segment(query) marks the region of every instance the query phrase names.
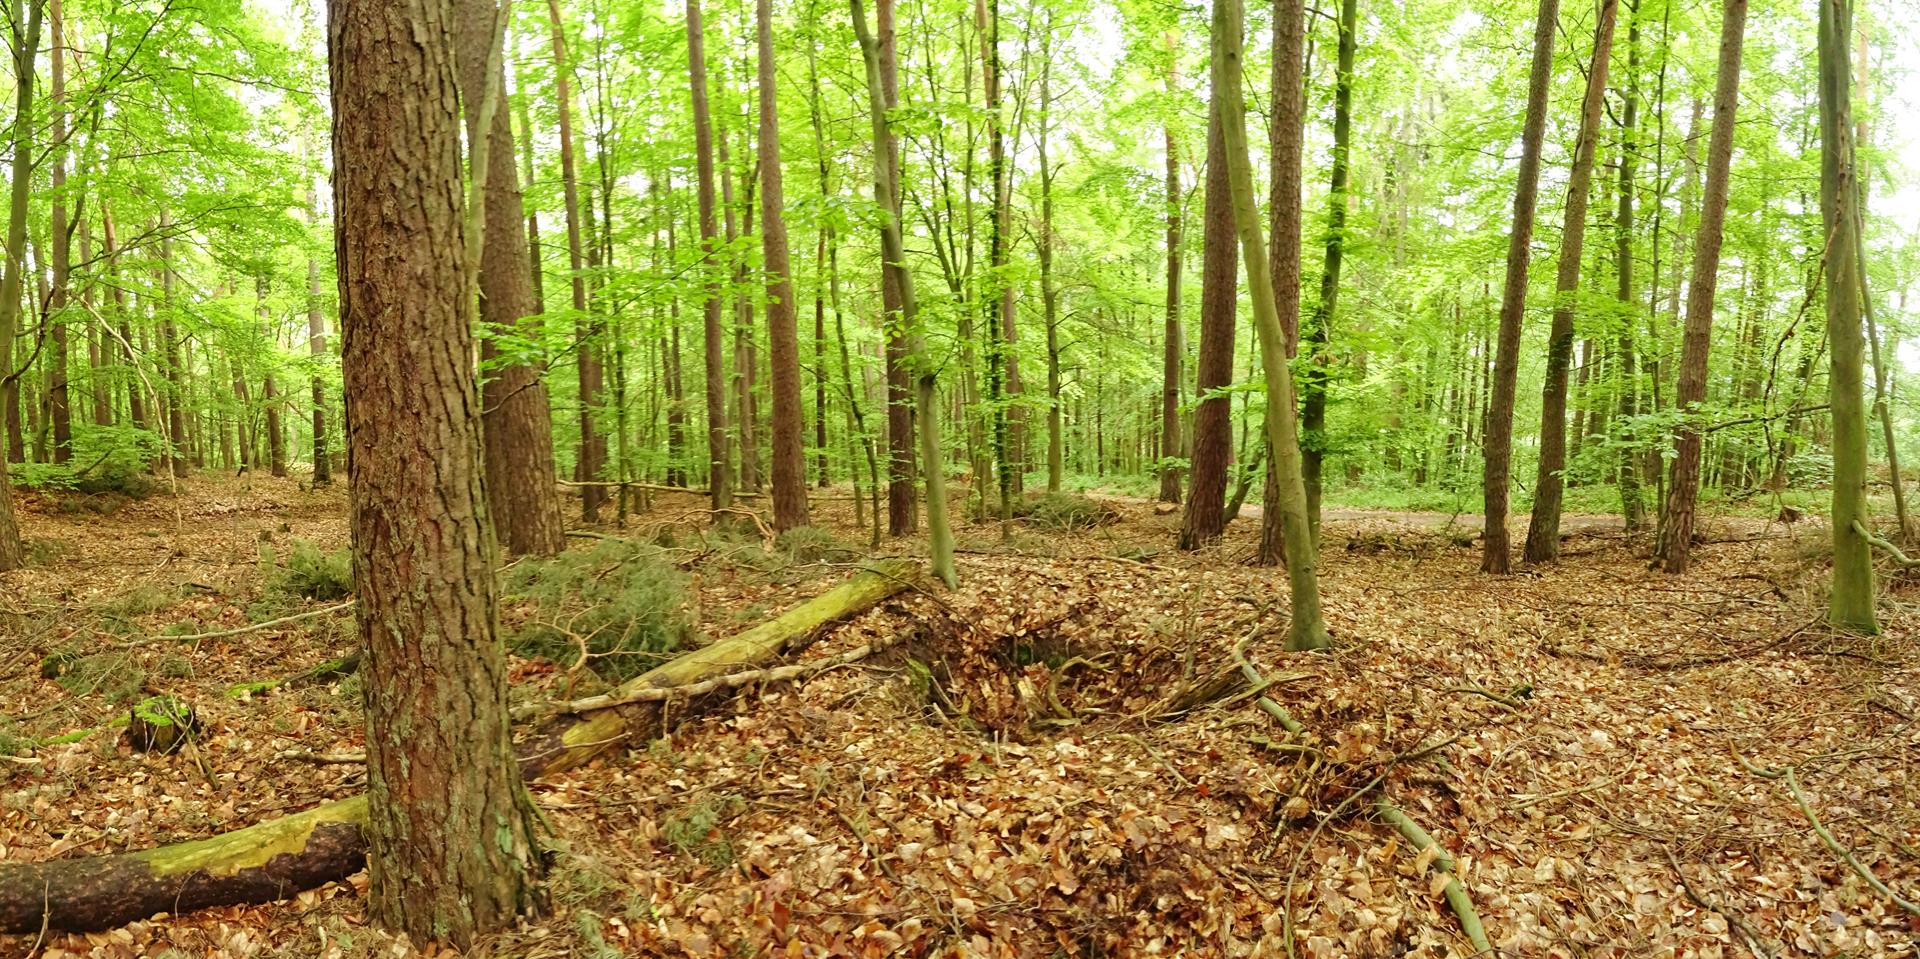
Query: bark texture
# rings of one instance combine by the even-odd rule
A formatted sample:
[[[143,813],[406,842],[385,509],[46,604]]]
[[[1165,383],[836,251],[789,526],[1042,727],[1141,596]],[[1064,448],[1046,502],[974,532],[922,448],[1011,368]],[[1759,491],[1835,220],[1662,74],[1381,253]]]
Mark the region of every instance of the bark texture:
[[[473,303],[467,264],[452,0],[337,0],[329,8],[337,239],[347,407],[350,508],[360,640],[366,651],[370,912],[375,919],[420,941],[447,941],[463,948],[530,908],[540,867],[535,840],[536,819],[514,759],[506,700],[506,656],[497,635],[493,537],[482,476],[479,399],[472,356]]]
[[[703,302],[704,390],[707,421],[709,499],[714,510],[731,507],[733,479],[727,415],[723,316],[724,276],[718,254],[721,242],[716,214],[716,176],[704,46],[704,27],[700,0],[687,0],[686,12],[691,96],[695,138],[696,184],[703,255],[702,271],[706,277]]]
[[[1195,410],[1190,484],[1179,545],[1188,551],[1209,545],[1221,536],[1225,521],[1223,509],[1232,444],[1232,400],[1218,392],[1232,385],[1236,331],[1238,254],[1223,136],[1218,111],[1210,111],[1208,128],[1207,175],[1203,215],[1200,339],[1196,370],[1196,394],[1200,399]]]
[[[481,341],[481,359],[489,372],[482,385],[484,458],[489,507],[499,540],[514,555],[553,555],[565,549],[565,527],[557,494],[549,397],[539,371],[525,363],[498,364],[499,351],[491,335]],[[534,333],[522,328],[524,318],[535,314],[527,237],[523,230],[524,205],[516,165],[516,149],[509,111],[499,102],[488,120],[482,250],[479,266],[479,306],[481,323],[495,334]],[[488,64],[497,40],[491,0],[456,0],[459,17],[458,33],[460,82],[468,143],[478,142],[481,101],[485,98],[491,70],[496,97],[505,99],[505,67]]]

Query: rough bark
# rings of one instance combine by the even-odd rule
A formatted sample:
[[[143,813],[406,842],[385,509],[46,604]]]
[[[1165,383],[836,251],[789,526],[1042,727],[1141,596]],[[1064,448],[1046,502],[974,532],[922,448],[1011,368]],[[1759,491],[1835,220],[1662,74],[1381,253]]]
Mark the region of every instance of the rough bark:
[[[1618,0],[1601,0],[1596,22],[1588,78],[1565,208],[1555,290],[1556,297],[1548,338],[1547,365],[1544,384],[1540,447],[1533,508],[1523,557],[1530,563],[1550,562],[1558,557],[1567,445],[1566,422],[1569,371],[1574,346],[1574,301],[1579,284],[1590,190],[1601,110],[1605,97]]]
[[[1483,444],[1483,492],[1485,521],[1482,571],[1501,575],[1510,571],[1509,532],[1507,528],[1513,416],[1517,386],[1520,341],[1528,281],[1528,271],[1550,79],[1558,0],[1539,0],[1520,162],[1500,312],[1499,328]]]
[[[808,525],[808,515],[799,354],[787,230],[784,215],[784,193],[777,110],[776,68],[773,49],[771,0],[758,0],[756,6],[758,62],[759,139],[763,267],[768,279],[768,301],[764,311],[768,334],[772,405],[770,481],[774,530],[782,531]]]
[[[1203,216],[1200,330],[1196,372],[1196,396],[1200,398],[1194,414],[1191,478],[1179,546],[1187,550],[1202,548],[1221,537],[1225,521],[1223,510],[1232,445],[1232,400],[1219,392],[1232,385],[1236,331],[1238,254],[1224,141],[1218,110],[1211,110],[1208,123],[1207,168]]]
[[[1217,0],[1212,14],[1213,50],[1212,81],[1220,91],[1214,103],[1221,116],[1236,224],[1240,238],[1268,390],[1266,425],[1272,460],[1270,469],[1276,470],[1291,599],[1288,650],[1319,649],[1331,645],[1321,614],[1317,569],[1317,552],[1308,515],[1300,454],[1294,389],[1287,361],[1285,335],[1277,310],[1275,284],[1263,264],[1269,263],[1257,211],[1245,125],[1242,85],[1244,17],[1241,0]],[[1283,230],[1299,231],[1298,220],[1281,226]],[[1284,4],[1304,5],[1303,0],[1279,0]]]
[[[352,874],[365,865],[368,799],[363,794],[206,839],[120,855],[63,859],[36,863],[0,863],[0,933],[36,933],[43,925],[58,931],[87,931],[114,927],[162,912],[178,914],[212,906],[273,901]],[[882,561],[837,587],[761,625],[671,661],[616,688],[610,695],[693,685],[743,666],[759,665],[827,625],[859,613],[912,586],[921,572],[917,562]],[[515,749],[516,758],[528,779],[579,767],[625,743],[647,741],[689,710],[680,705],[667,715],[657,702],[631,704],[581,715],[528,738]]]
[[[1821,0],[1819,7],[1819,106],[1822,154],[1821,203],[1823,224],[1828,240],[1824,269],[1827,329],[1830,346],[1830,378],[1834,471],[1832,515],[1833,572],[1827,619],[1835,627],[1858,633],[1877,633],[1873,566],[1867,527],[1867,429],[1864,402],[1864,346],[1861,329],[1862,305],[1858,201],[1861,195],[1856,176],[1851,107],[1849,49],[1854,17],[1850,0]],[[1708,192],[1711,197],[1713,179],[1710,170]]]
[[[1291,379],[1291,363],[1299,350],[1302,198],[1301,193],[1304,146],[1305,86],[1305,33],[1304,10],[1295,11],[1284,3],[1275,11],[1273,41],[1276,54],[1272,71],[1270,92],[1274,121],[1270,126],[1270,212],[1273,238],[1267,270],[1272,275]],[[1261,490],[1265,508],[1255,559],[1260,565],[1275,566],[1285,563],[1284,513],[1278,504],[1284,492],[1270,469]],[[1308,462],[1308,449],[1316,442],[1302,433],[1302,478],[1306,488],[1308,524],[1318,540],[1318,458]],[[1338,191],[1330,195],[1330,213],[1337,208],[1344,224],[1346,175],[1343,159]],[[1323,392],[1323,370],[1310,368],[1305,378],[1311,389]],[[1306,404],[1324,427],[1324,398]],[[1346,72],[1350,91],[1351,54],[1349,50]],[[1271,452],[1264,443],[1258,447],[1269,457]],[[1335,227],[1329,236],[1340,236],[1341,227]],[[1343,8],[1342,17],[1358,15]],[[1346,155],[1343,147],[1335,151],[1340,158]],[[1351,29],[1342,32],[1350,44]],[[1324,337],[1317,337],[1316,344],[1324,344]]]
[[[1693,260],[1688,287],[1681,364],[1674,399],[1675,408],[1691,418],[1706,399],[1708,355],[1729,187],[1747,0],[1725,0],[1716,86],[1700,220],[1694,241]],[[1663,570],[1674,575],[1688,570],[1700,479],[1703,434],[1700,423],[1687,419],[1676,432],[1659,555]]]
[[[367,818],[370,912],[375,919],[420,941],[446,941],[465,949],[482,935],[507,925],[532,905],[539,871],[535,812],[520,782],[507,711],[505,654],[497,630],[494,539],[482,476],[479,398],[472,355],[473,302],[461,183],[459,99],[454,59],[454,0],[335,0],[328,13],[334,125],[334,186],[348,420],[350,509],[360,639],[365,648],[368,790]]]
[[[536,333],[523,319],[535,315],[524,214],[510,113],[499,102],[485,119],[479,115],[491,81],[496,99],[505,97],[505,71],[493,49],[498,42],[491,0],[456,0],[460,20],[457,31],[460,90],[466,107],[463,118],[469,144],[478,143],[482,120],[487,123],[484,171],[472,170],[474,177],[484,176],[478,291],[480,322],[495,335]],[[501,363],[493,335],[481,339],[484,462],[489,509],[499,541],[514,555],[554,555],[565,548],[565,526],[558,497],[549,397],[539,371],[527,363]]]

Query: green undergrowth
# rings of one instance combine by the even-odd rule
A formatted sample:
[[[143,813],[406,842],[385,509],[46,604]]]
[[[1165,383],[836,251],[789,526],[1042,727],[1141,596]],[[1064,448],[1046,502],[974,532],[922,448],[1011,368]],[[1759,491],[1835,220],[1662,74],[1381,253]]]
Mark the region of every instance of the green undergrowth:
[[[608,682],[622,682],[664,661],[686,641],[692,631],[684,610],[685,580],[660,547],[631,540],[607,539],[588,550],[567,552],[552,558],[520,561],[507,572],[502,583],[503,597],[512,608],[508,628],[508,644],[518,655],[543,658],[569,667],[578,661],[583,644],[589,656],[588,667]]]
[[[1015,516],[1036,529],[1054,532],[1070,532],[1098,528],[1118,521],[1121,515],[1111,506],[1086,496],[1066,493],[1049,493],[1016,501],[1013,511]]]
[[[327,551],[306,540],[294,538],[283,560],[269,543],[260,546],[260,564],[266,579],[268,596],[286,599],[298,598],[326,602],[341,600],[353,592],[353,572],[351,554],[348,550]]]

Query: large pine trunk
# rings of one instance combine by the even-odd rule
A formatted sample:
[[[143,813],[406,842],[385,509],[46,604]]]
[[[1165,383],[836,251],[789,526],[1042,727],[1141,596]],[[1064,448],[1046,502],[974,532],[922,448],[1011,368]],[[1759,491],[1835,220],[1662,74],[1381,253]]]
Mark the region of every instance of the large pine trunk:
[[[1289,2],[1277,6],[1273,23],[1274,56],[1270,93],[1274,118],[1269,131],[1270,164],[1269,191],[1272,242],[1267,267],[1273,286],[1287,361],[1297,356],[1300,339],[1300,296],[1303,207],[1301,193],[1303,170],[1305,99],[1304,76],[1305,8]],[[1256,556],[1259,565],[1276,566],[1286,563],[1284,495],[1270,443],[1260,445],[1269,464],[1262,497],[1264,507]],[[1300,450],[1307,524],[1317,537],[1319,457]],[[1324,420],[1324,394],[1317,403],[1310,401],[1308,411]],[[1309,371],[1308,380],[1313,390],[1320,390],[1319,371]],[[1229,520],[1246,488],[1248,476],[1237,493]],[[1345,203],[1336,192],[1334,205],[1344,214]],[[1349,51],[1346,73],[1351,74],[1351,55]],[[1345,174],[1342,170],[1339,187],[1344,190]]]
[[[530,907],[539,870],[535,815],[514,758],[506,699],[506,662],[497,631],[494,539],[482,478],[479,398],[473,361],[473,308],[463,210],[458,93],[453,52],[454,0],[335,0],[329,19],[334,125],[334,184],[348,420],[350,506],[360,642],[364,645],[368,772],[367,840],[372,917],[420,941],[448,941],[463,949]],[[492,31],[490,9],[478,29]]]
[[[1482,571],[1499,574],[1509,573],[1511,561],[1507,526],[1513,421],[1521,332],[1528,281],[1528,272],[1550,77],[1559,0],[1539,0],[1522,145],[1499,322],[1499,327],[1483,445],[1483,494],[1485,518]]]
[[[1591,61],[1565,208],[1555,290],[1556,296],[1548,339],[1547,364],[1544,386],[1540,446],[1534,501],[1523,557],[1532,564],[1557,559],[1567,450],[1566,419],[1569,374],[1574,344],[1574,300],[1579,284],[1592,173],[1601,110],[1606,89],[1618,0],[1602,0],[1596,21]]]
[[[1693,260],[1687,293],[1681,364],[1674,397],[1675,408],[1688,418],[1676,432],[1659,553],[1662,569],[1671,574],[1685,573],[1689,565],[1699,489],[1703,439],[1701,425],[1691,419],[1707,396],[1707,365],[1729,187],[1747,0],[1725,0],[1712,122],[1700,220],[1694,241]]]

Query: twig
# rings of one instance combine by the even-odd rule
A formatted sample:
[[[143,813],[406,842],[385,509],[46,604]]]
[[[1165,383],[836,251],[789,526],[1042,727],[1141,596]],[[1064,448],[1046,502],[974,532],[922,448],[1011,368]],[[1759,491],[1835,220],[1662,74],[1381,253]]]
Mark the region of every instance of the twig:
[[[1264,687],[1269,682],[1245,657],[1244,651],[1261,626],[1257,620],[1255,624],[1233,647],[1232,656],[1250,682],[1257,687]],[[1260,696],[1256,701],[1257,705],[1290,733],[1296,736],[1306,736],[1307,729],[1277,703],[1266,696]]]
[[[1445,692],[1477,695],[1488,699],[1510,712],[1518,713],[1522,707],[1511,699],[1478,686],[1453,686],[1445,688]]]
[[[156,637],[174,641],[192,641],[196,643],[204,640],[229,637],[263,630],[293,622],[318,617],[354,607],[358,601],[350,600],[345,602],[276,619],[233,629],[194,634],[187,634]]]
[[[1901,897],[1883,882],[1836,839],[1830,831],[1822,824],[1796,779],[1794,767],[1789,766],[1784,771],[1783,778],[1787,787],[1814,831],[1829,849],[1844,860],[1868,885],[1889,899],[1910,915],[1920,917],[1920,906]]]
[[[1662,843],[1660,847],[1680,881],[1682,892],[1699,907],[1719,914],[1728,921],[1729,926],[1742,933],[1751,951],[1764,959],[1774,959],[1774,953],[1745,920],[1742,916],[1728,908],[1716,904],[1697,893],[1686,877],[1669,845]]]
[[[317,752],[298,748],[280,751],[276,758],[296,760],[320,765],[339,764],[364,764],[367,760],[366,752]]]
[[[1433,847],[1437,851],[1430,866],[1435,872],[1452,874],[1455,868],[1454,857],[1403,811],[1384,800],[1375,802],[1375,811],[1421,852]],[[1482,923],[1463,884],[1456,878],[1449,878],[1444,891],[1445,897],[1457,916],[1463,932],[1474,946],[1477,955],[1493,955],[1493,947],[1486,934]]]

